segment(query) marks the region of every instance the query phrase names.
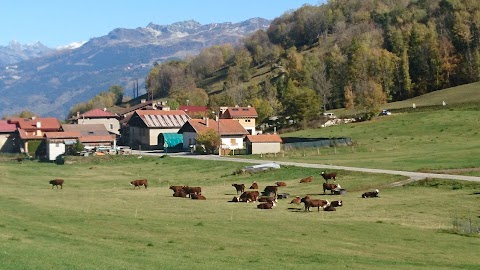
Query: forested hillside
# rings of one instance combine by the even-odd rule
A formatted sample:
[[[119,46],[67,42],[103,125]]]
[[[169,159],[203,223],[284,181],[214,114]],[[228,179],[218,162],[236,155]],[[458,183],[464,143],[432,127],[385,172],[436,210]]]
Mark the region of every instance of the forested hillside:
[[[156,98],[163,97],[172,99],[180,104],[209,105],[213,108],[220,105],[251,105],[257,107],[261,121],[272,115],[289,115],[297,123],[305,125],[323,110],[342,107],[359,109],[370,115],[376,114],[384,103],[406,99],[448,87],[479,81],[480,77],[480,0],[332,0],[325,4],[318,6],[305,5],[299,9],[285,14],[274,20],[266,31],[261,30],[246,38],[241,46],[233,47],[229,45],[216,46],[205,49],[197,56],[185,60],[165,62],[154,67],[147,78],[146,83],[149,92]]]

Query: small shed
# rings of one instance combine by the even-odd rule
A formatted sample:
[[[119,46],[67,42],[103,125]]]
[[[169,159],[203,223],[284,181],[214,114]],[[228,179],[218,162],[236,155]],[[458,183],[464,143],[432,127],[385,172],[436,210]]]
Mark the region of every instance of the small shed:
[[[182,150],[183,146],[183,134],[173,133],[160,133],[158,139],[159,145],[157,145],[167,151],[174,150]]]
[[[275,153],[279,153],[281,150],[281,145],[282,141],[281,137],[277,134],[261,134],[257,135],[246,135],[247,154],[258,154]]]

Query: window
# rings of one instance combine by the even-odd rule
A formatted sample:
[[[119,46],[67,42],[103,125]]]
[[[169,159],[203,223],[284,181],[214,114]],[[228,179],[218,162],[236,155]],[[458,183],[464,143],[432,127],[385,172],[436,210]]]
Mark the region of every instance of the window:
[[[230,141],[230,144],[233,146],[237,145],[236,139],[232,138]]]
[[[251,119],[245,119],[245,122],[249,123],[250,121],[251,123]]]
[[[109,124],[109,129],[112,130],[113,130],[113,124]]]

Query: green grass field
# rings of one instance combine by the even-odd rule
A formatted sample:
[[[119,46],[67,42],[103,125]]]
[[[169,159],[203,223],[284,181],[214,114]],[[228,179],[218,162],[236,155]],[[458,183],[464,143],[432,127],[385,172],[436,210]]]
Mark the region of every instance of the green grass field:
[[[0,164],[0,269],[296,269],[478,269],[480,244],[477,230],[480,226],[480,184],[431,180],[400,187],[388,187],[404,177],[339,171],[339,182],[348,192],[342,196],[322,195],[319,170],[289,167],[252,175],[232,174],[246,164],[172,158],[137,157],[133,156],[69,158],[64,166],[27,160],[20,165],[10,156],[1,156]],[[227,203],[236,193],[231,183],[244,183],[248,185],[256,180],[261,188],[276,181],[284,181],[289,185],[280,190],[294,195],[309,195],[316,198],[341,199],[346,203],[335,212],[304,212],[301,205],[290,205],[289,200],[280,200],[276,208],[269,210],[257,210],[255,204]],[[206,201],[174,198],[168,186],[179,184],[202,186]],[[150,183],[149,189],[132,190],[129,181],[146,177]],[[51,189],[47,181],[54,178],[65,178],[64,189]],[[364,199],[360,197],[363,191],[380,188],[380,198]],[[299,178],[314,174],[314,183],[300,185]]]

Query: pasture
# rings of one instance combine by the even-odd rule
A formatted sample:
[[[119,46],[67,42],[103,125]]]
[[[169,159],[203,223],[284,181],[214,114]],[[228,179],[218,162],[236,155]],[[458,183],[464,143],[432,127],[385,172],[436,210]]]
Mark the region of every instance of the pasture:
[[[169,157],[162,158],[126,156],[108,157],[67,158],[65,165],[27,161],[19,163],[9,156],[0,156],[0,269],[295,269],[345,269],[478,269],[480,244],[478,232],[470,232],[479,228],[480,184],[432,180],[394,188],[391,184],[406,179],[397,176],[338,171],[337,181],[348,192],[341,196],[324,195],[321,186],[324,181],[316,169],[289,167],[256,174],[233,174],[246,164],[217,161],[204,161]],[[290,199],[280,200],[273,210],[260,210],[252,203],[228,203],[237,193],[231,183],[243,183],[248,187],[255,180],[261,188],[281,180],[288,185],[280,188],[280,192],[331,200],[340,199],[346,204],[335,212],[304,212],[301,205],[290,205]],[[201,201],[173,197],[169,185],[201,186],[207,201]],[[133,190],[128,182],[143,178],[149,179],[149,187]],[[361,193],[376,188],[380,190],[380,198],[362,199]],[[51,189],[48,181],[54,178],[65,178],[63,189]],[[299,179],[309,175],[315,176],[312,183],[299,184]]]

